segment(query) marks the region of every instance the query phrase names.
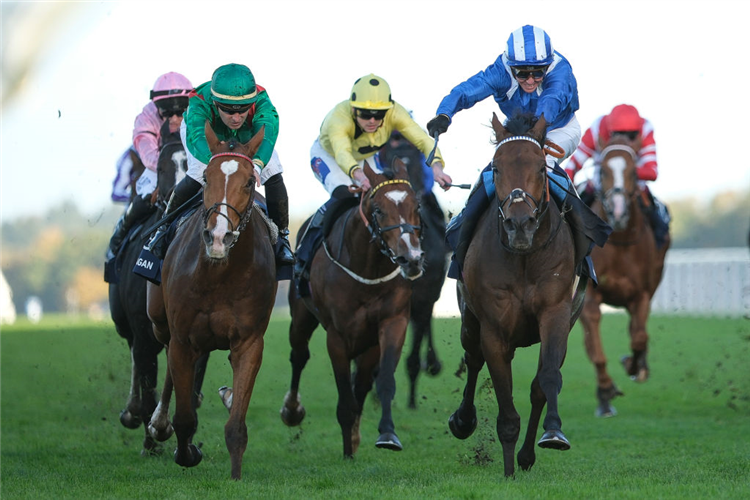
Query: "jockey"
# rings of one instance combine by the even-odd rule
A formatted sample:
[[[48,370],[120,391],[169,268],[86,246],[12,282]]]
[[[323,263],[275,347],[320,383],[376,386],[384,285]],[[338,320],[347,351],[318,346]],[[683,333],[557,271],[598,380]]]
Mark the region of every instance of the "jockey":
[[[390,87],[384,79],[372,73],[356,80],[351,91],[350,98],[337,104],[323,120],[319,136],[314,142],[310,151],[312,169],[315,176],[322,184],[331,197],[314,215],[298,246],[295,276],[301,276],[313,250],[322,237],[321,232],[324,212],[333,202],[354,196],[349,190],[349,186],[356,185],[366,191],[372,188],[363,170],[365,159],[372,168],[378,168],[376,153],[385,146],[395,128],[424,154],[429,155],[435,143],[411,117],[407,110],[392,99]],[[438,148],[431,164],[434,181],[447,190],[452,180],[443,170],[444,166],[441,154]]]
[[[584,134],[580,144],[567,163],[565,169],[572,181],[576,173],[581,170],[586,161],[592,158],[595,165],[599,164],[602,151],[613,135],[626,135],[631,141],[640,138],[641,146],[637,152],[636,174],[642,187],[650,197],[653,203],[649,215],[659,246],[663,245],[668,229],[670,219],[666,206],[656,199],[646,185],[646,181],[656,181],[658,174],[658,168],[653,125],[649,120],[642,118],[634,105],[621,104],[614,107],[609,114],[597,118]],[[593,201],[596,187],[590,179],[579,188],[581,197],[589,206]]]
[[[150,101],[136,118],[134,125],[132,147],[146,168],[138,179],[136,186],[136,194],[117,223],[109,244],[107,261],[114,257],[131,227],[137,221],[151,214],[155,208],[150,202],[150,195],[155,191],[157,180],[157,166],[162,140],[162,132],[177,133],[182,122],[182,116],[188,105],[188,95],[193,88],[191,82],[184,76],[175,72],[169,72],[158,77],[150,94]],[[124,156],[130,156],[128,151]]]
[[[553,49],[549,35],[539,27],[527,25],[510,33],[505,50],[494,63],[454,88],[441,102],[434,118],[427,123],[428,132],[434,137],[447,131],[453,116],[492,95],[506,118],[518,113],[530,112],[539,117],[543,116],[547,123],[547,139],[563,149],[563,158],[569,157],[575,150],[581,137],[581,129],[575,114],[579,107],[577,84],[569,61]],[[449,222],[447,237],[455,248],[454,261],[461,265],[479,217],[494,194],[490,164],[483,171],[473,189],[463,211]],[[587,233],[587,228],[598,225],[597,217],[578,199],[570,181],[551,154],[546,156],[550,178],[550,192],[560,207],[565,200],[573,209],[570,219],[589,219],[582,221],[570,220],[571,224],[580,228],[580,232]],[[607,235],[587,235],[587,241],[579,241],[576,247],[584,247],[578,255],[587,255],[591,247],[591,241],[603,246]],[[458,277],[457,269],[452,264],[450,277]],[[451,234],[458,231],[458,242]]]
[[[279,120],[277,111],[264,88],[256,84],[254,76],[248,67],[238,64],[228,64],[215,69],[211,80],[197,87],[190,95],[189,106],[180,129],[182,141],[186,148],[188,167],[187,176],[176,186],[164,215],[171,214],[198,193],[204,183],[203,174],[212,156],[205,135],[205,125],[207,120],[219,139],[225,142],[233,138],[242,143],[249,141],[261,128],[265,127],[264,139],[252,160],[255,166],[257,186],[264,185],[269,216],[279,228],[279,242],[276,257],[277,265],[290,265],[295,262],[289,241],[289,204],[287,192],[282,176],[283,169],[277,153],[274,149],[279,129]],[[146,248],[162,259],[164,251],[162,240],[167,228],[164,224],[152,238]]]

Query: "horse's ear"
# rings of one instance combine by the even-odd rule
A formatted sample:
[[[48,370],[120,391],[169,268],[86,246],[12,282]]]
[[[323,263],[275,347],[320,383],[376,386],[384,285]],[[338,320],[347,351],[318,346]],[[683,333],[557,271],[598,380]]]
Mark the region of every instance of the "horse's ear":
[[[538,119],[536,123],[529,132],[530,136],[536,139],[541,143],[544,138],[546,134],[547,122],[545,118],[543,113]]]
[[[399,156],[395,156],[392,162],[392,170],[396,178],[403,179],[409,179],[408,169],[406,165]]]
[[[505,137],[509,135],[509,134],[498,118],[495,112],[493,112],[491,123],[493,129],[495,133],[496,142],[501,142]]]
[[[212,153],[216,150],[220,143],[220,141],[213,130],[208,120],[206,120],[205,125],[205,133],[206,139],[208,143],[209,149]]]
[[[264,138],[265,132],[265,125],[263,125],[259,131],[251,138],[249,142],[244,145],[247,149],[249,151],[248,156],[251,156],[255,154],[259,148]]]

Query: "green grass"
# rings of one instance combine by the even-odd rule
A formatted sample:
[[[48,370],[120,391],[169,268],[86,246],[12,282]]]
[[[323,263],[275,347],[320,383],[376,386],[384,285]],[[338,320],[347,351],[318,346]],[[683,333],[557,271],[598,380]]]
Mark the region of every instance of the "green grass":
[[[445,368],[437,378],[420,377],[418,411],[406,408],[407,384],[403,360],[398,369],[394,421],[405,451],[396,453],[374,448],[380,411],[374,399],[367,400],[362,422],[362,444],[355,460],[343,460],[340,431],[335,416],[336,393],[322,329],[313,336],[311,359],[302,377],[301,394],[308,415],[300,428],[284,427],[278,412],[290,378],[287,318],[274,319],[267,333],[264,358],[247,418],[250,439],[243,463],[243,481],[229,480],[230,463],[222,434],[227,415],[215,390],[232,379],[225,352],[215,352],[210,360],[195,442],[202,442],[203,462],[188,470],[173,463],[174,436],[165,445],[164,455],[147,458],[139,456],[144,431],[124,429],[117,420],[129,388],[129,352],[110,323],[74,322],[58,316],[36,325],[21,322],[1,332],[1,497],[8,498],[326,498],[748,498],[750,488],[750,321],[739,319],[655,317],[649,322],[651,379],[645,384],[632,383],[616,361],[628,351],[625,315],[607,315],[604,320],[604,344],[612,377],[626,395],[614,401],[620,415],[611,419],[595,419],[595,372],[585,355],[579,326],[571,333],[560,402],[564,430],[573,447],[565,452],[537,449],[537,462],[530,472],[517,472],[514,480],[503,478],[501,449],[495,435],[496,402],[485,370],[481,373],[477,399],[479,425],[473,437],[461,442],[449,433],[446,420],[459,404],[464,381],[454,376],[461,354],[458,320],[436,320],[437,349]],[[538,355],[537,346],[518,351],[514,364],[515,399],[524,434],[529,411],[528,390]],[[159,383],[163,380],[164,358],[161,354]]]

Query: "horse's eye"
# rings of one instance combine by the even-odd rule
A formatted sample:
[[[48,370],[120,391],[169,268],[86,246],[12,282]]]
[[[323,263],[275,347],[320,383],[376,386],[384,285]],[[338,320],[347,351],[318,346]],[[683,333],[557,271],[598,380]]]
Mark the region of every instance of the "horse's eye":
[[[255,179],[254,177],[250,177],[246,185],[247,190],[248,189],[252,189],[255,184]]]

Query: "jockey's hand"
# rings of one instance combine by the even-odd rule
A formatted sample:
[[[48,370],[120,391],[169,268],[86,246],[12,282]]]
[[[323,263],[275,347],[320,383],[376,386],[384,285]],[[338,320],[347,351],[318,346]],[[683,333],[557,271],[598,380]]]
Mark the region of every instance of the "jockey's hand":
[[[260,160],[256,159],[253,159],[254,172],[255,172],[256,187],[260,187],[261,185],[261,168],[262,164]]]
[[[430,136],[434,138],[438,135],[446,132],[450,124],[450,119],[447,115],[441,114],[430,120],[427,124],[427,129]]]
[[[433,176],[435,181],[439,184],[442,189],[446,191],[451,188],[450,184],[452,184],[452,178],[447,174],[443,172],[444,164],[440,161],[435,161],[432,165]]]
[[[361,187],[363,191],[367,191],[371,189],[371,185],[368,179],[361,168],[356,168],[352,175],[352,179]]]

